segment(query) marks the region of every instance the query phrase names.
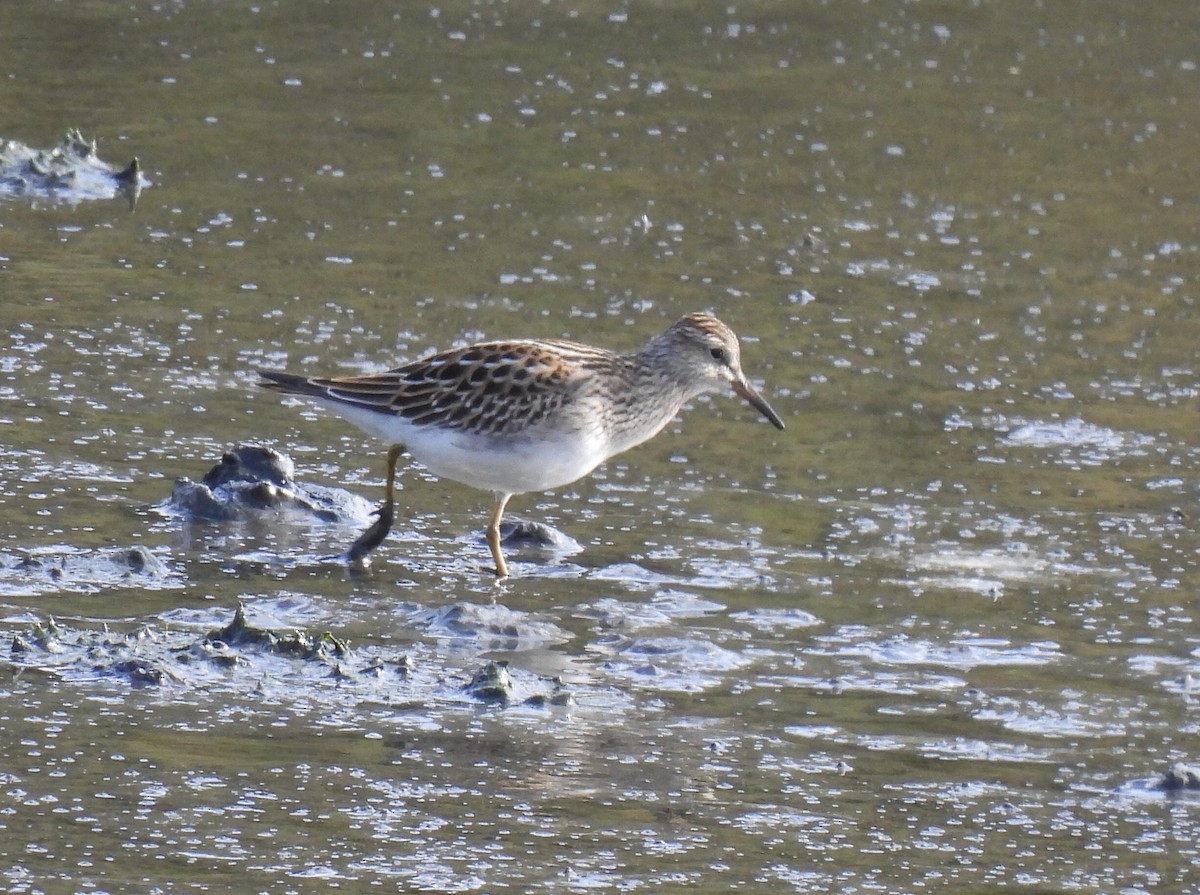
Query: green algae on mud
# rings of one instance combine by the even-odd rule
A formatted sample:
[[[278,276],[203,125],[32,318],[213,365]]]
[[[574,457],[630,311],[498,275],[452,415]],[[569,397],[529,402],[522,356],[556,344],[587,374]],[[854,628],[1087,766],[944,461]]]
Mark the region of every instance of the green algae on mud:
[[[563,688],[562,681],[556,677],[549,682],[552,688],[549,693],[543,692],[522,696],[527,690],[514,674],[509,661],[489,661],[474,674],[470,683],[463,688],[463,692],[483,702],[505,707],[519,703],[528,707],[567,706],[573,704],[573,697],[570,691]]]
[[[340,661],[350,658],[350,649],[348,643],[327,632],[314,635],[302,630],[276,631],[251,625],[247,622],[244,606],[239,604],[233,619],[224,627],[210,631],[201,643],[203,647],[215,649],[232,649],[250,647],[276,655],[308,661],[318,661],[327,663]]]

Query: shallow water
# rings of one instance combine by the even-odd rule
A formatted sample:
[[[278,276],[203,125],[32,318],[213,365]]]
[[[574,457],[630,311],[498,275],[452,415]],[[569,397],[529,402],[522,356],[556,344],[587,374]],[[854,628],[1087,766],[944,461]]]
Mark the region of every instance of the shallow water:
[[[1197,762],[1194,466],[1197,64],[1194,5],[1056,4],[671,4],[616,12],[604,5],[112,3],[0,6],[8,137],[42,147],[77,126],[116,164],[137,155],[151,182],[132,214],[122,202],[0,204],[0,434],[0,625],[9,672],[0,685],[0,878],[9,892],[418,890],[994,891],[1186,891],[1197,855],[1196,794],[1154,787],[1172,762]],[[270,443],[291,454],[303,479],[380,498],[384,451],[336,420],[254,389],[255,365],[361,372],[474,338],[542,334],[631,349],[682,312],[710,307],[744,336],[744,364],[790,427],[778,434],[733,398],[701,399],[658,438],[560,492],[514,499],[512,513],[561,528],[582,550],[514,555],[512,581],[493,587],[480,534],[487,497],[406,469],[401,521],[364,575],[327,561],[359,527],[266,519],[234,524],[190,524],[163,508],[177,476],[198,479],[234,443]],[[244,649],[216,661],[197,645],[242,603],[253,624],[348,641],[349,657],[327,663]],[[506,706],[464,689],[489,660],[508,661],[516,690]],[[141,546],[162,564],[149,575],[110,562]],[[171,672],[155,684],[117,666],[135,659]]]

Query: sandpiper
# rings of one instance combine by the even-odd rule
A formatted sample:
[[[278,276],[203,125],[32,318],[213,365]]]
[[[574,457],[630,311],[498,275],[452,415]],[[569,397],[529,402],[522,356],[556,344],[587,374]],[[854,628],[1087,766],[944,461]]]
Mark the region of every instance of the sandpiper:
[[[639,351],[623,354],[564,340],[536,339],[489,342],[438,353],[382,373],[330,379],[259,369],[262,387],[313,400],[389,443],[385,499],[375,523],[350,546],[349,559],[359,561],[384,540],[394,520],[394,476],[398,459],[406,451],[435,475],[494,493],[494,501],[485,532],[498,579],[508,575],[498,530],[506,505],[513,495],[552,489],[577,480],[613,456],[646,441],[662,430],[686,402],[701,394],[729,387],[780,430],[785,423],[742,373],[738,338],[730,328],[708,313],[690,313],[647,342]]]

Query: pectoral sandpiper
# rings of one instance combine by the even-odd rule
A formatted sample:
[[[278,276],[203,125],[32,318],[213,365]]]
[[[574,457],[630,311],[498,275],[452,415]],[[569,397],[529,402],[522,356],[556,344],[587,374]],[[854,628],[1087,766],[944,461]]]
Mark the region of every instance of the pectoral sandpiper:
[[[738,337],[725,324],[707,313],[686,315],[631,354],[621,354],[579,343],[547,339],[488,342],[435,354],[383,373],[327,379],[260,369],[262,387],[312,399],[389,443],[385,499],[377,520],[349,549],[350,559],[359,560],[381,543],[394,521],[394,479],[397,460],[406,451],[435,475],[493,492],[495,499],[485,532],[499,579],[509,574],[500,543],[499,525],[507,503],[514,494],[554,489],[583,477],[607,459],[653,437],[695,396],[729,387],[781,431],[785,423],[742,374]]]

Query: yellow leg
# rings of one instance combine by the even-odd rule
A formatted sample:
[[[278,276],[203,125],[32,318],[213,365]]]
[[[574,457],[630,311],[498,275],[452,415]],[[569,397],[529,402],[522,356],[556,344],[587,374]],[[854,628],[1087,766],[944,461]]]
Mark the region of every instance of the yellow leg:
[[[500,534],[499,527],[506,505],[512,495],[498,493],[486,529],[486,539],[494,560],[497,578],[506,578],[508,574],[507,566],[500,545]]]
[[[381,544],[391,529],[394,519],[394,482],[396,465],[405,450],[405,446],[397,444],[390,447],[387,456],[387,476],[384,502],[376,513],[377,519],[349,548],[347,556],[353,562],[360,562],[373,550]]]

